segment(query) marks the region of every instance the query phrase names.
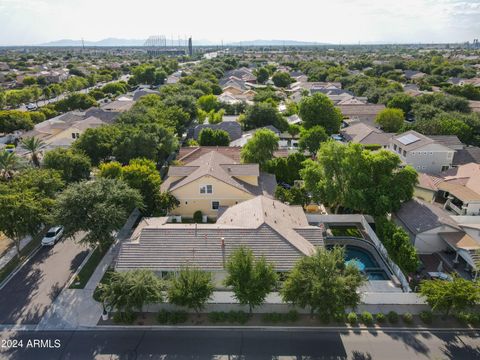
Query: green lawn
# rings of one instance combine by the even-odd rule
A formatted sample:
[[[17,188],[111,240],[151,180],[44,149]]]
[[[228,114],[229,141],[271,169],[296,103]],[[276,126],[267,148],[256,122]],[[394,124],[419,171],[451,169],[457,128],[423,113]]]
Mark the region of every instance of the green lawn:
[[[351,226],[330,226],[329,228],[334,236],[345,236],[352,237],[363,238],[362,234],[361,233],[358,229],[357,227]]]
[[[25,261],[34,250],[40,245],[44,232],[41,233],[34,237],[20,252],[20,259],[17,255],[9,261],[0,271],[0,283],[5,280],[16,267]]]
[[[93,250],[93,253],[87,261],[83,268],[81,269],[76,278],[72,283],[69,288],[74,289],[83,289],[94,272],[100,262],[108,251],[112,244],[112,243],[107,244],[100,250],[98,246]]]

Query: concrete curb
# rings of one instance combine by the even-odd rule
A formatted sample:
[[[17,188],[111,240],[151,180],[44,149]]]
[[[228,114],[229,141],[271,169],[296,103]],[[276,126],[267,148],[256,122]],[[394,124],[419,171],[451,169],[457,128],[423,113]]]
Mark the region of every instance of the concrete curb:
[[[42,247],[41,243],[35,248],[34,248],[27,259],[26,259],[11,272],[0,284],[0,290],[2,290],[13,277],[31,260],[39,251]]]
[[[146,326],[134,325],[130,326],[118,325],[86,326],[81,326],[69,328],[57,328],[37,330],[37,325],[0,325],[0,331],[180,331],[203,330],[211,331],[218,330],[247,331],[251,330],[270,331],[305,331],[338,332],[433,332],[480,332],[480,328],[432,328],[422,327],[418,328],[406,327],[385,327],[381,328],[365,327],[330,327],[320,326],[316,327],[270,326],[186,326],[166,325]]]
[[[80,265],[67,282],[64,288],[65,289],[69,289],[72,284],[75,278],[83,268],[87,262],[91,257],[93,254],[95,250],[96,249],[90,249],[89,254],[88,254]]]

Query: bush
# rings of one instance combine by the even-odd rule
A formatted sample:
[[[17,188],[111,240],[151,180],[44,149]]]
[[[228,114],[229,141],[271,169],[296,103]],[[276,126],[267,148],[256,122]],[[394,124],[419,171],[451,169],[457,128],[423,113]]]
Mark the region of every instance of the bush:
[[[363,323],[367,325],[371,325],[373,322],[373,317],[371,313],[367,311],[364,311],[361,315],[361,319],[363,322]]]
[[[413,322],[413,315],[411,313],[407,312],[408,313],[404,313],[402,316],[403,321],[407,324],[412,324]]]
[[[469,313],[464,312],[460,312],[455,315],[455,316],[458,322],[463,325],[466,325],[470,323],[471,317]]]
[[[174,324],[183,323],[187,321],[188,315],[186,312],[182,311],[174,311],[170,312],[163,309],[159,311],[157,315],[157,319],[158,323],[163,324]]]
[[[199,210],[195,211],[195,212],[193,216],[193,219],[195,223],[202,223],[202,219],[203,215],[201,211]]]
[[[348,321],[351,325],[355,325],[357,323],[358,319],[357,314],[355,312],[351,312],[347,315],[347,319]]]
[[[292,310],[287,313],[267,313],[263,315],[262,320],[265,322],[275,323],[280,322],[294,322],[298,320],[299,316],[298,312],[296,310]]]
[[[208,318],[211,322],[216,323],[224,322],[237,323],[243,324],[247,322],[249,318],[249,314],[242,311],[233,311],[233,310],[229,312],[212,312],[208,314]]]
[[[433,315],[432,311],[422,311],[419,315],[420,319],[426,324],[431,324],[433,320]]]
[[[394,311],[390,311],[387,315],[388,321],[393,324],[397,323],[399,319],[399,318],[398,314]]]
[[[345,322],[346,318],[346,314],[342,312],[343,313],[339,313],[335,315],[334,319],[336,322],[340,322],[341,323]]]
[[[136,317],[136,314],[132,312],[115,312],[113,316],[113,321],[116,323],[127,324],[131,324],[135,321]]]
[[[480,323],[480,313],[471,313],[470,316],[470,323],[475,326],[478,326]]]
[[[377,313],[376,316],[375,316],[378,323],[384,323],[386,319],[385,315],[382,313]]]

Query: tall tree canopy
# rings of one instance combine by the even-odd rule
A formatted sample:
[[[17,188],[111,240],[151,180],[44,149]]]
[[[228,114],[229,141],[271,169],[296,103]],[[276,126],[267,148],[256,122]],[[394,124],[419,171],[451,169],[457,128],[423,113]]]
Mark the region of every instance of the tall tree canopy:
[[[307,161],[305,168],[301,171],[301,175],[304,180],[307,190],[311,192],[314,198],[327,204],[337,211],[341,207],[352,209],[372,215],[384,215],[390,212],[398,210],[403,202],[412,199],[414,186],[417,181],[417,173],[411,166],[400,168],[401,162],[398,156],[392,152],[383,150],[376,152],[364,150],[360,144],[350,143],[346,145],[337,142],[331,141],[324,144],[319,150],[317,159]]]
[[[90,177],[91,163],[89,157],[80,152],[76,152],[69,149],[58,148],[53,150],[52,150],[45,153],[43,161],[45,167],[50,169],[59,170],[62,174],[62,178],[67,182],[72,182],[87,179]]]
[[[247,163],[256,163],[260,164],[260,167],[263,167],[267,161],[273,158],[273,154],[278,148],[278,143],[279,139],[277,135],[270,130],[266,129],[257,130],[253,136],[241,150],[241,158],[242,162]]]
[[[124,182],[118,179],[111,179],[101,178],[94,181],[86,181],[75,183],[66,188],[58,198],[55,217],[57,222],[65,227],[65,236],[72,237],[77,231],[84,231],[88,233],[81,241],[93,245],[103,246],[111,242],[113,238],[113,232],[118,230],[123,226],[133,208],[143,208],[142,198],[139,191],[131,188]]]
[[[345,265],[344,248],[340,247],[336,247],[331,250],[319,247],[314,255],[303,257],[298,261],[288,276],[281,291],[283,300],[303,308],[310,307],[312,314],[316,313],[324,319],[327,319],[344,314],[347,307],[354,308],[360,303],[360,294],[358,290],[365,280],[357,267],[351,264]]]
[[[267,295],[275,289],[277,279],[277,275],[273,264],[267,262],[266,257],[255,258],[252,251],[242,246],[233,252],[230,256],[226,266],[227,274],[224,285],[232,287],[235,298],[242,304],[249,305],[250,313],[255,306],[262,305]]]
[[[326,95],[319,93],[313,94],[315,95],[304,97],[299,104],[299,115],[303,122],[303,126],[307,129],[319,125],[323,127],[329,135],[338,133],[343,117],[340,111],[335,107],[333,103]]]
[[[387,108],[378,113],[375,119],[375,123],[379,124],[385,132],[395,132],[399,131],[402,127],[405,119],[404,112],[400,109],[391,108]]]

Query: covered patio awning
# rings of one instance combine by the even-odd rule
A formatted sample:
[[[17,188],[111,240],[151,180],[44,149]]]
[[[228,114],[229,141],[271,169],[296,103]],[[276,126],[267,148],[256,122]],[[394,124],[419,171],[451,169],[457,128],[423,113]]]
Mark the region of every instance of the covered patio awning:
[[[442,232],[444,233],[439,233],[440,237],[449,244],[453,247],[457,249],[462,249],[467,251],[472,250],[480,249],[480,244],[476,241],[469,235],[464,232]]]

